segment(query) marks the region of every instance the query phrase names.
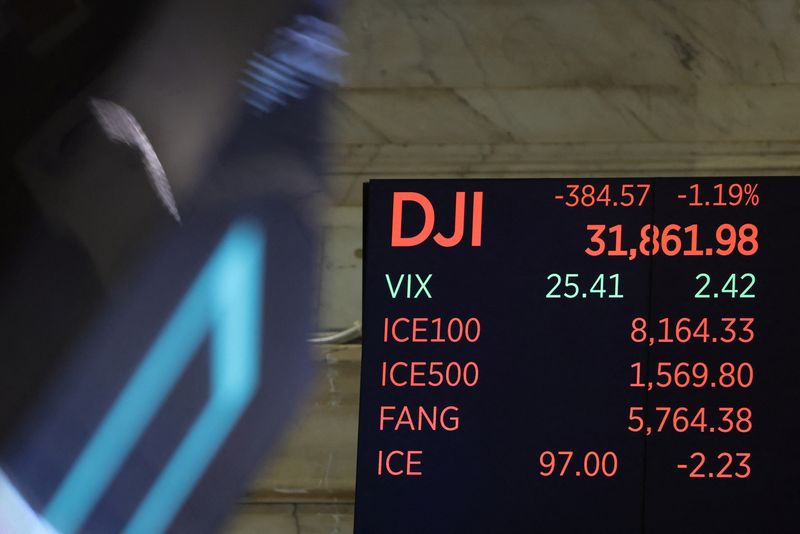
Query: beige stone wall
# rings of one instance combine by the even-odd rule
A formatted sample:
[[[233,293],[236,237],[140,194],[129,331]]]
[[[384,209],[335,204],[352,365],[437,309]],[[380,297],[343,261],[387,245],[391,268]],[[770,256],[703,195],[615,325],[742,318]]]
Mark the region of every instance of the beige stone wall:
[[[334,178],[336,202],[348,205],[360,205],[360,180],[377,177],[511,177],[589,175],[794,173],[799,164],[800,84],[800,4],[794,0],[398,0],[351,0],[343,21],[351,54],[346,70],[347,82],[334,104],[336,174]]]
[[[349,0],[343,20],[351,55],[346,66],[346,83],[333,101],[334,204],[323,263],[322,324],[358,319],[360,283],[358,208],[363,180],[378,178],[702,175],[793,175],[800,170],[800,2],[791,0]],[[312,401],[279,452],[256,481],[227,532],[335,533],[351,531],[356,445],[359,346],[326,351],[319,358],[320,375]]]
[[[225,530],[227,534],[295,533],[312,534],[328,534],[352,532],[356,457],[356,448],[360,370],[360,345],[324,347],[316,353],[317,375],[308,403],[261,473],[257,474],[251,487]]]

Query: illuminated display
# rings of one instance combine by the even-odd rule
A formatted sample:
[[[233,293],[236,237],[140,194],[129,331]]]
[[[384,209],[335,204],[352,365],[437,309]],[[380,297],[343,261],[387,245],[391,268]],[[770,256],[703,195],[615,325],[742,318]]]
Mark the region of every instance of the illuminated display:
[[[795,437],[799,434],[800,364],[795,311],[800,291],[792,282],[800,270],[795,218],[800,211],[800,182],[787,178],[612,179],[608,180],[394,180],[369,182],[365,188],[364,328],[355,532],[447,532],[782,533],[797,530],[800,470]]]

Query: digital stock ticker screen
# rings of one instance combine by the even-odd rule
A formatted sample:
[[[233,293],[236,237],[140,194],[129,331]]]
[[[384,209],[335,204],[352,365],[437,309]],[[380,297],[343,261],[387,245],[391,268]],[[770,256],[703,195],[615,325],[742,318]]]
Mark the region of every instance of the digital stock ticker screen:
[[[800,213],[800,182],[790,178],[661,178],[653,179],[421,180],[374,180],[365,186],[364,327],[355,530],[360,533],[380,532],[727,533],[783,533],[795,531],[800,508],[799,401],[800,352],[797,305],[800,301],[797,218]]]

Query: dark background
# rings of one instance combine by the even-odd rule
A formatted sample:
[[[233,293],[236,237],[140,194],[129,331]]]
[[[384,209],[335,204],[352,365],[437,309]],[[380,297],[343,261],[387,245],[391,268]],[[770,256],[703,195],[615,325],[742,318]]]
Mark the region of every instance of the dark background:
[[[0,64],[4,73],[0,91],[0,251],[0,319],[4,325],[0,332],[0,344],[6,357],[0,357],[0,440],[12,431],[47,380],[57,372],[63,353],[76,342],[105,293],[84,247],[68,229],[45,218],[23,181],[14,160],[20,148],[48,118],[106,69],[128,40],[152,2],[122,0],[113,2],[83,1],[80,8],[73,0],[14,0],[0,3],[0,19],[3,29],[0,39]],[[61,139],[58,150],[71,151],[70,138]],[[47,335],[41,335],[41,324],[49,324]]]
[[[663,179],[646,180],[654,185],[644,207],[565,208],[553,195],[566,194],[566,183],[621,184],[635,180],[372,181],[367,187],[364,335],[355,532],[436,532],[781,533],[793,530],[800,498],[797,486],[800,464],[793,449],[798,429],[798,343],[793,326],[798,290],[792,280],[800,267],[794,250],[798,243],[793,225],[800,187],[786,178],[740,179],[739,183],[758,183],[761,202],[757,207],[689,207],[675,197],[700,180],[710,186],[726,179]],[[624,249],[637,245],[642,225],[699,224],[702,249],[721,223],[737,225],[749,222],[759,225],[759,250],[754,256],[670,257],[590,257],[583,252],[590,242],[586,224],[623,224]],[[749,434],[661,433],[648,438],[627,431],[629,405],[706,407],[710,426],[718,406],[746,406],[753,410],[753,429]],[[467,191],[465,242],[445,249],[428,240],[418,247],[390,248],[393,191],[416,191],[428,197],[441,215],[434,230],[451,236],[455,191]],[[630,364],[641,361],[654,381],[657,361],[706,361],[710,369],[724,361],[753,363],[756,378],[750,389],[661,389],[647,393],[627,385],[635,379]],[[632,318],[640,316],[654,326],[661,317],[709,317],[711,336],[719,317],[755,316],[755,340],[747,344],[634,344],[630,339]],[[481,378],[476,388],[380,388],[380,365],[383,360],[477,360]],[[383,318],[402,317],[479,317],[482,328],[478,343],[382,343]],[[462,425],[457,431],[378,431],[380,405],[459,405]],[[617,452],[620,470],[613,478],[539,477],[539,454],[543,451],[574,450],[573,467],[586,450]],[[580,273],[580,284],[590,284],[599,273],[620,274],[624,299],[544,299],[553,284],[545,279],[549,273]],[[693,451],[706,452],[708,470],[719,468],[713,460],[717,452],[751,452],[752,475],[746,479],[692,479],[675,465],[688,462]],[[707,272],[720,286],[729,273],[756,273],[755,300],[695,299],[698,272]],[[377,449],[424,449],[422,477],[376,477]],[[395,280],[400,273],[435,273],[429,285],[433,300],[391,299],[384,276],[388,272]],[[484,191],[483,246],[469,247],[471,191]],[[405,236],[422,227],[421,210],[407,206],[404,215]]]

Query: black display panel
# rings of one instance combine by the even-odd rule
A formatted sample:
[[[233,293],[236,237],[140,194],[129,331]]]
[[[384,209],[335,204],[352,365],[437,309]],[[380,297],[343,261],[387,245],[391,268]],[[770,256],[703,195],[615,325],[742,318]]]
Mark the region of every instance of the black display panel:
[[[792,178],[662,178],[654,179],[418,180],[372,181],[365,186],[364,332],[355,517],[357,533],[530,532],[567,533],[782,533],[796,531],[800,500],[798,455],[800,344],[795,329],[799,266],[795,220],[800,208],[800,182]]]

